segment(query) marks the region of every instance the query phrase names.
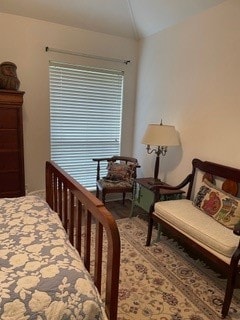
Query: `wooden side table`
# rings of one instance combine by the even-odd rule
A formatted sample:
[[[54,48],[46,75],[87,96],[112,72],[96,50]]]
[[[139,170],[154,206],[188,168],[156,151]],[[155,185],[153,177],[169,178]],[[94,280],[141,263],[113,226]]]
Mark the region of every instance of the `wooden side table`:
[[[139,178],[135,179],[133,189],[133,197],[131,210],[130,215],[131,218],[133,215],[134,210],[135,206],[137,206],[141,208],[148,213],[150,209],[150,206],[153,204],[155,197],[154,191],[152,190],[154,178],[150,177],[146,177],[148,178]],[[171,200],[180,199],[182,198],[182,194],[185,193],[183,190],[177,189],[172,190],[160,189],[159,196],[159,201]],[[169,186],[169,184],[163,183],[163,185]]]

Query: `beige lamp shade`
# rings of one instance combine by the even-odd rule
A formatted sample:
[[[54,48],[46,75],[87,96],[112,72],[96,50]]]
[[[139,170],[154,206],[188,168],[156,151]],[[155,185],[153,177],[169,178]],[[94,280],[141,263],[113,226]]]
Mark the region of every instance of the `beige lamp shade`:
[[[156,146],[176,146],[180,144],[179,137],[177,131],[176,131],[174,126],[158,124],[149,124],[145,133],[142,139],[142,144]]]

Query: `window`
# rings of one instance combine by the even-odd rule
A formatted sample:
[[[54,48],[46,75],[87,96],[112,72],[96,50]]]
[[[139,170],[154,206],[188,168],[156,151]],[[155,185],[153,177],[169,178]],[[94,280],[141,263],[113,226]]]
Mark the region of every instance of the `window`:
[[[121,123],[122,115],[123,72],[112,70],[101,69],[50,62],[49,70],[50,80],[50,115],[51,137],[51,159],[53,160],[84,186],[90,190],[95,188],[96,176],[96,163],[92,161],[92,158],[103,157],[107,157],[120,154]]]

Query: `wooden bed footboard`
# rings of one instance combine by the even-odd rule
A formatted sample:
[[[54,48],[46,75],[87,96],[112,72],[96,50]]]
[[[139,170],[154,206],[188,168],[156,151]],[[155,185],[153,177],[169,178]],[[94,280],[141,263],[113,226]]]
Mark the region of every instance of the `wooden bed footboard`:
[[[118,293],[119,279],[120,257],[120,238],[118,228],[116,223],[110,212],[106,209],[102,202],[75,180],[55,163],[49,160],[46,164],[46,200],[52,209],[58,213],[63,225],[69,236],[70,241],[77,249],[89,273],[93,275],[93,280],[100,294],[104,292],[105,296],[103,298],[107,315],[110,320],[117,320]],[[107,242],[107,247],[106,278],[105,288],[101,288],[102,279],[103,236],[106,234]],[[94,263],[93,270],[90,270],[90,257],[94,257]],[[92,245],[92,239],[91,234],[94,227],[95,237],[94,245]],[[94,246],[94,253],[90,252]]]

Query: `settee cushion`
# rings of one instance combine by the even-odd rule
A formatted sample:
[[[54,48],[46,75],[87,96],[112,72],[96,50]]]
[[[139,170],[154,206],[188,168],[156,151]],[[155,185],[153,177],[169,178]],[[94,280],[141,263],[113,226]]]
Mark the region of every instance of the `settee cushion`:
[[[204,180],[193,202],[194,205],[204,212],[209,215],[217,221],[222,224],[228,228],[233,229],[235,225],[240,221],[240,202],[238,198],[234,197],[220,189],[215,186],[208,181]]]
[[[175,200],[163,201],[155,203],[154,210],[155,214],[163,220],[167,222],[174,227],[184,232],[184,233],[217,252],[227,257],[231,257],[238,245],[239,237],[233,234],[232,230],[226,227],[219,223],[210,216],[206,214],[197,208],[193,205],[191,200],[182,199],[180,200]]]

